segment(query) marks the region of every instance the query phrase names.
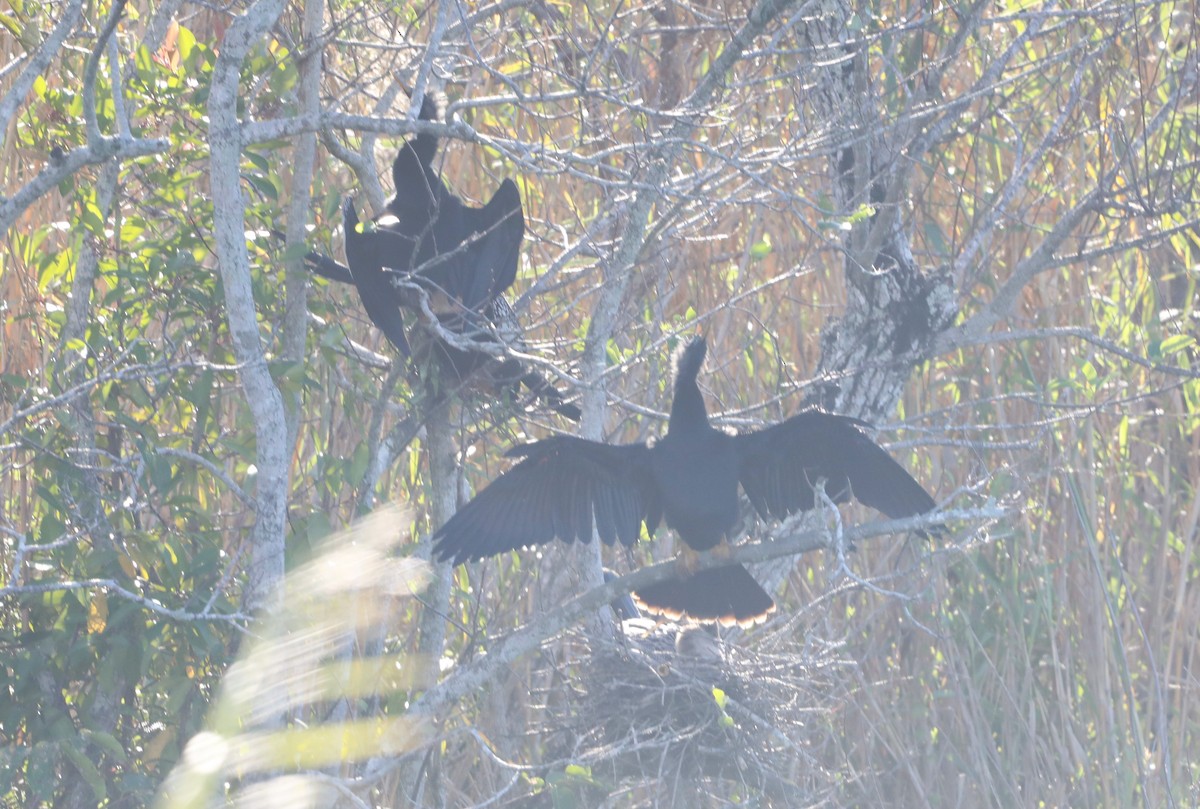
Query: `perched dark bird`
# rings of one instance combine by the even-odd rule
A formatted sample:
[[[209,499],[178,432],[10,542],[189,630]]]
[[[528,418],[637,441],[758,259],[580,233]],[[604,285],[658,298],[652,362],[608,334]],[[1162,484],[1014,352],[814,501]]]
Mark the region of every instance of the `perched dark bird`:
[[[762,517],[780,518],[815,507],[814,484],[823,479],[826,493],[837,503],[854,497],[896,519],[932,510],[935,501],[896,461],[865,435],[859,420],[810,410],[762,430],[736,435],[711,427],[696,379],[706,353],[706,342],[700,337],[686,345],[676,358],[674,396],[666,435],[652,444],[611,445],[561,435],[512,449],[507,455],[523,459],[491,483],[434,534],[434,556],[457,563],[557,539],[590,542],[594,528],[604,543],[633,545],[643,523],[651,536],[662,519],[695,551],[715,548],[738,521],[738,484]],[[773,600],[739,563],[704,570],[637,591],[638,598],[649,610],[725,622],[749,623],[773,610]]]
[[[309,267],[332,280],[353,282],[370,319],[405,357],[414,355],[405,320],[405,311],[421,312],[424,304],[446,330],[482,342],[496,343],[495,327],[514,331],[515,316],[501,294],[514,282],[525,225],[517,186],[506,178],[485,206],[469,207],[445,186],[433,164],[438,139],[435,135],[419,134],[403,143],[391,167],[396,193],[379,217],[362,224],[350,197],[343,204],[347,268],[319,254],[309,254]],[[509,388],[521,383],[563,415],[578,420],[578,408],[566,402],[547,380],[510,357],[500,361],[486,351],[459,348],[423,331],[417,355],[432,355],[442,373],[459,382],[485,368],[496,387]],[[432,95],[424,97],[419,119],[437,120],[438,106]]]
[[[426,290],[431,310],[460,333],[479,326],[488,304],[504,292],[515,280],[525,226],[518,189],[511,180],[505,179],[486,205],[477,208],[466,205],[445,186],[433,164],[439,138],[429,134],[419,134],[402,144],[392,165],[395,194],[382,214],[361,228],[351,200],[344,204],[347,262],[365,307],[373,320],[385,301],[395,301],[392,310],[420,308],[413,291],[396,288],[385,268],[398,273]],[[433,95],[426,95],[418,119],[436,121],[439,109]],[[403,333],[376,321],[401,352],[406,352]]]

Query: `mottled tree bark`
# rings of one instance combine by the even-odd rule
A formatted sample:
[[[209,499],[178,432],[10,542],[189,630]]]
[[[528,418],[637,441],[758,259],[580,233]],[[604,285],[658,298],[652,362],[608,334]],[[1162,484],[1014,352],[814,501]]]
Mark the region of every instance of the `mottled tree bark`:
[[[952,323],[956,309],[954,289],[948,276],[925,273],[914,260],[905,216],[911,158],[912,122],[886,120],[874,89],[868,57],[869,41],[850,25],[855,10],[844,0],[824,0],[802,30],[822,69],[809,99],[816,119],[827,121],[836,144],[831,161],[831,186],[839,217],[850,223],[843,242],[843,271],[848,292],[845,314],[827,325],[821,336],[822,352],[817,374],[824,380],[809,401],[832,411],[871,420],[882,420],[893,412],[915,365],[924,359],[934,336]]]

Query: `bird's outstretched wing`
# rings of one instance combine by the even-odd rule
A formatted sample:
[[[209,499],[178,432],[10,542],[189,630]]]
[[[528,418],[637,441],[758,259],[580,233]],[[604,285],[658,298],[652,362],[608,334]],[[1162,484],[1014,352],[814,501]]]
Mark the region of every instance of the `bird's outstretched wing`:
[[[515,184],[506,178],[485,206],[478,208],[468,206],[447,191],[436,217],[430,220],[427,231],[417,231],[419,242],[417,266],[411,268],[425,281],[444,292],[467,312],[481,313],[489,302],[501,295],[515,280],[525,228],[520,198]]]
[[[843,502],[852,496],[892,518],[900,518],[926,512],[934,508],[935,502],[925,489],[894,459],[863,432],[864,423],[855,419],[810,409],[769,428],[735,436],[739,482],[760,516],[782,519],[793,513],[814,508],[814,485],[820,478],[825,480],[825,492],[836,502]]]
[[[510,179],[505,179],[484,207],[477,209],[465,209],[467,226],[481,235],[475,273],[471,291],[462,299],[465,304],[473,309],[502,294],[514,283],[517,274],[520,248],[525,231],[525,224],[520,196],[515,183]]]
[[[603,542],[631,545],[638,539],[643,522],[652,534],[662,516],[650,470],[649,451],[645,444],[609,445],[569,436],[558,436],[516,448],[507,454],[523,459],[481,491],[434,534],[434,556],[457,563],[523,547],[544,544],[555,538],[568,542],[591,541],[593,522]]]

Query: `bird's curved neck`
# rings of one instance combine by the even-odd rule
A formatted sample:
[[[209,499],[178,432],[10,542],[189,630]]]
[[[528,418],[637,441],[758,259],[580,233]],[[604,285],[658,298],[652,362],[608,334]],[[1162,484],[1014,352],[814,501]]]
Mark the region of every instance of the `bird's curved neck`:
[[[426,171],[433,172],[432,164],[437,151],[438,137],[433,135],[421,134],[412,139],[406,145],[413,150],[419,163]]]
[[[708,426],[708,417],[702,396],[694,377],[680,377],[675,381],[674,397],[669,418],[668,432],[693,430]]]

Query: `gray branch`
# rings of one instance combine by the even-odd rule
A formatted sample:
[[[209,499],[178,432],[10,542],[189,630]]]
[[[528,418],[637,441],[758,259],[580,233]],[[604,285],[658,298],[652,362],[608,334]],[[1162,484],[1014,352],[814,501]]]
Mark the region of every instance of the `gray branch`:
[[[245,14],[235,19],[227,31],[214,71],[208,107],[211,182],[213,198],[222,202],[214,207],[214,237],[225,294],[227,316],[246,402],[254,420],[256,441],[256,513],[245,603],[250,611],[264,605],[283,575],[289,462],[286,416],[282,396],[271,376],[258,327],[244,230],[245,210],[239,171],[243,138],[237,117],[240,69],[247,53],[275,23],[286,5],[285,0],[258,0]]]
[[[674,559],[643,568],[590,590],[566,602],[557,609],[540,614],[524,626],[491,645],[486,656],[459,667],[437,686],[429,690],[413,703],[412,713],[418,716],[443,716],[454,703],[484,687],[518,658],[620,595],[679,575],[679,568]],[[779,526],[770,540],[738,546],[726,557],[702,556],[696,570],[731,564],[764,562],[833,547],[832,536],[825,530],[794,531],[789,521]],[[855,545],[879,537],[932,528],[948,522],[982,525],[1011,516],[1011,510],[995,505],[987,505],[981,508],[942,510],[898,520],[877,521],[845,529],[841,538],[846,544]]]

